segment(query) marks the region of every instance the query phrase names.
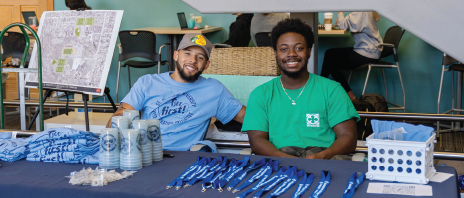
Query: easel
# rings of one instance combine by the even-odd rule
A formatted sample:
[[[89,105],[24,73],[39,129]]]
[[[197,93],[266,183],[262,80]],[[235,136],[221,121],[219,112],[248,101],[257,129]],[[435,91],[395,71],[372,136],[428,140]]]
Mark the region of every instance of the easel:
[[[45,103],[47,97],[51,96],[53,91],[59,91],[69,93],[82,94],[82,99],[84,103],[84,108],[86,131],[90,131],[89,122],[88,107],[87,103],[89,100],[87,93],[95,93],[101,94],[101,88],[95,89],[99,91],[89,91],[74,89],[65,88],[52,85],[45,87],[46,92],[44,97],[40,99],[41,104]],[[106,86],[103,91],[106,95],[110,101],[114,110],[117,111],[116,106],[109,93],[109,90]],[[27,129],[30,130],[39,113],[43,115],[43,109],[36,111]],[[117,18],[119,21],[122,17],[122,12],[118,11],[116,15],[118,16]],[[29,86],[36,86],[34,82],[29,82],[25,83]],[[117,35],[117,31],[118,28],[111,30],[114,33],[112,35]],[[85,9],[79,9],[75,11],[82,12],[78,14],[84,13]],[[116,42],[116,39],[112,36],[110,43]],[[46,28],[42,26],[42,31],[46,31],[43,28]],[[68,109],[68,106],[66,106],[66,113]],[[82,21],[78,24],[83,25],[85,24],[81,24]],[[91,21],[91,26],[94,23]],[[103,85],[98,86],[103,88]],[[41,92],[40,95],[41,97],[43,92]],[[45,16],[42,16],[42,20],[43,18]],[[33,54],[34,57],[34,51]],[[43,120],[40,121],[43,122]],[[78,36],[80,35],[75,35]],[[109,56],[109,51],[108,54]],[[69,98],[68,101],[69,103]]]
[[[88,95],[88,94],[77,92],[73,92],[60,90],[50,89],[44,89],[46,90],[45,97],[43,97],[43,103],[45,103],[46,99],[51,96],[51,95],[53,91],[57,91],[66,92],[66,94],[71,93],[78,94],[82,94],[83,101],[84,103],[85,123],[86,127],[86,131],[90,131],[89,125],[88,108],[87,101],[89,100]],[[109,93],[110,91],[108,87],[105,87],[104,92],[106,96],[110,102],[115,112],[117,110],[116,106]],[[34,115],[27,129],[27,130],[31,130],[32,126],[35,121],[37,117],[40,112],[40,110],[37,110]],[[66,105],[66,114],[67,112],[68,107]],[[68,97],[67,94],[66,97]]]

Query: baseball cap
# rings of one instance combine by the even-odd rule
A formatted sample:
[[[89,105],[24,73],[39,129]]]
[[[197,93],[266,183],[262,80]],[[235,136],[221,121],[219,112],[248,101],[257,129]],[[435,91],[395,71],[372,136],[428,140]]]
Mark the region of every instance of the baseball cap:
[[[187,33],[189,34],[185,34],[179,44],[177,51],[187,48],[191,46],[197,46],[202,48],[206,53],[207,58],[209,59],[211,51],[213,47],[212,43],[204,36],[201,34],[191,33]]]

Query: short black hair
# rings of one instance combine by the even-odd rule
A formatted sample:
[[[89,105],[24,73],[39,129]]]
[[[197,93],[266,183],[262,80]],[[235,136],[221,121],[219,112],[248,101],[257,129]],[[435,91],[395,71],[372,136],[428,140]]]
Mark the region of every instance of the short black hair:
[[[75,10],[80,9],[91,10],[91,7],[87,6],[85,2],[85,0],[65,0],[65,3],[68,8],[70,8],[70,10]]]
[[[277,23],[277,25],[273,28],[271,33],[272,45],[273,49],[276,50],[277,46],[277,41],[281,35],[282,35],[289,32],[294,32],[303,35],[307,43],[307,48],[312,48],[312,46],[314,42],[314,35],[311,27],[301,20],[302,19],[296,18],[287,18]]]

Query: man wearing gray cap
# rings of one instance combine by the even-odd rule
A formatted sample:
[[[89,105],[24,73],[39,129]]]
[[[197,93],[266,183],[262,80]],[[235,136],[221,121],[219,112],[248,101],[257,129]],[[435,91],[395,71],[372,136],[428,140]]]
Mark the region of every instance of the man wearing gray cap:
[[[139,78],[130,91],[122,101],[120,106],[113,116],[121,116],[125,110],[137,110],[142,111],[142,119],[159,119],[161,128],[163,147],[164,150],[176,150],[183,151],[188,150],[198,141],[202,140],[209,124],[211,117],[215,117],[223,123],[227,123],[233,119],[241,123],[243,122],[246,107],[233,97],[231,93],[217,80],[210,78],[207,79],[200,76],[204,70],[208,68],[210,63],[209,59],[211,51],[213,47],[210,41],[206,39],[203,35],[190,33],[185,35],[181,41],[178,48],[174,53],[174,59],[176,62],[176,67],[174,72],[168,72],[160,74],[148,74]],[[106,127],[111,127],[111,120]]]

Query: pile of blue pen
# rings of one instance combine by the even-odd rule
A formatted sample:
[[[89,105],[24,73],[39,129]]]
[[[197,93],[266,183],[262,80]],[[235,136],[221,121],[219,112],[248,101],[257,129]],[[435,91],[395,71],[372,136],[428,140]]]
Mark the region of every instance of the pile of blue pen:
[[[217,189],[222,192],[226,189],[233,193],[237,193],[236,198],[243,198],[254,192],[253,198],[258,198],[269,191],[273,191],[266,198],[278,197],[287,191],[301,179],[295,191],[292,195],[292,198],[297,198],[304,194],[309,188],[314,178],[314,173],[307,173],[303,170],[297,170],[297,166],[288,166],[288,168],[284,166],[279,167],[279,161],[265,158],[250,164],[250,157],[246,156],[243,161],[234,159],[229,160],[225,157],[220,157],[213,159],[206,157],[197,157],[197,161],[189,167],[177,178],[169,184],[166,189],[169,189],[173,187],[177,190],[191,186],[200,181],[202,185],[201,193],[209,189]],[[351,198],[359,184],[361,184],[364,178],[364,173],[359,173],[355,172],[351,177],[342,198]],[[327,188],[330,183],[330,171],[321,171],[321,178],[318,185],[312,193],[310,198],[317,198],[321,196]],[[252,184],[255,183],[253,187],[247,190],[243,190]],[[250,172],[250,176],[246,181],[245,179]]]
[[[28,146],[29,153],[26,159],[28,161],[50,162],[61,163],[88,164],[98,164],[99,162],[98,154],[99,148],[99,136],[91,132],[86,132],[68,128],[55,128],[53,129],[49,129],[34,135],[26,139]]]

